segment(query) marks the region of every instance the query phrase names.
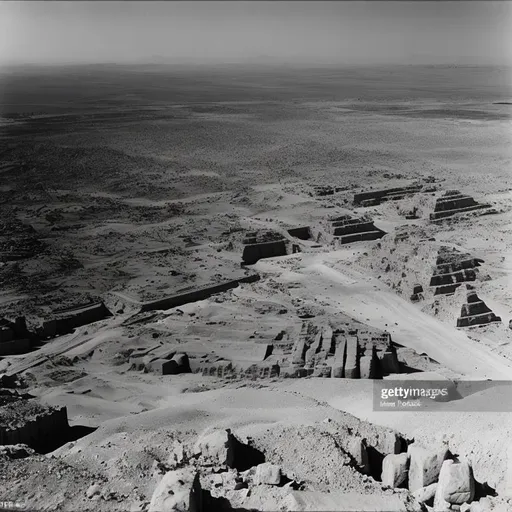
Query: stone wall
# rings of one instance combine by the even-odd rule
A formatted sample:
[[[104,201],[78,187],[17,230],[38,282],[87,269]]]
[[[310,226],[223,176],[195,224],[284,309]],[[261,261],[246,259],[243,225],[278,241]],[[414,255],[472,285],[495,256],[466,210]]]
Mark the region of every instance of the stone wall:
[[[23,339],[15,339],[10,341],[0,342],[0,356],[19,354],[23,354],[31,350],[31,343],[29,339],[25,338]]]
[[[244,264],[249,265],[256,263],[260,259],[287,255],[287,245],[286,240],[282,239],[283,240],[264,242],[247,244],[244,247],[242,259]]]
[[[181,306],[188,303],[204,300],[215,294],[224,292],[237,287],[241,283],[252,283],[259,280],[259,274],[251,274],[251,275],[198,288],[171,296],[144,303],[141,307],[141,312],[156,310],[165,310]]]
[[[303,226],[305,227],[300,227],[288,229],[288,233],[291,237],[292,236],[301,240],[309,240],[312,238],[311,233],[310,227],[308,226]]]
[[[20,354],[28,352],[32,347],[32,340],[36,337],[28,331],[26,324],[25,317],[17,317],[14,323],[4,318],[0,319],[0,356],[15,354]]]
[[[67,416],[67,411],[65,407],[60,408],[43,406],[32,399],[27,400],[23,399],[0,407],[0,445],[25,444],[40,452],[45,452],[62,444],[62,439],[67,439],[69,428]]]
[[[59,335],[68,334],[78,327],[102,320],[112,315],[103,302],[90,304],[54,311],[55,319],[43,322],[43,335],[47,337],[53,337]]]
[[[354,206],[370,206],[379,204],[384,201],[401,199],[405,197],[419,192],[422,190],[422,186],[418,185],[413,185],[411,186],[394,188],[382,190],[370,191],[355,194],[353,202]]]

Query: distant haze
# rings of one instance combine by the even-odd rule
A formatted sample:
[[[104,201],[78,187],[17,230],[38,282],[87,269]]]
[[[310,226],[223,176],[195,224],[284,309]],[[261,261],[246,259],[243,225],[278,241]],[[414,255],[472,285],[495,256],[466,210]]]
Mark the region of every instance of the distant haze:
[[[9,1],[0,3],[0,64],[125,63],[265,63],[366,65],[377,64],[460,64],[507,65],[512,63],[512,2],[476,1],[324,2],[315,0],[302,2],[270,1],[252,1],[118,2],[96,1],[91,2]]]

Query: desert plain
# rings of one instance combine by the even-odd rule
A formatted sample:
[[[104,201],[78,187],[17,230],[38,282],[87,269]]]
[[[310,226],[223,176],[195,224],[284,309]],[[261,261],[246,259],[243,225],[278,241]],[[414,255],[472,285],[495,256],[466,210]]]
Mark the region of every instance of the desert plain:
[[[512,401],[506,381],[512,381],[512,216],[511,73],[509,68],[413,66],[363,68],[104,66],[10,68],[1,71],[0,166],[0,318],[4,318],[0,362],[1,394],[0,499],[33,510],[188,510],[491,511],[512,511]],[[427,410],[380,410],[374,403],[376,381],[421,380],[451,385],[460,381],[500,381]],[[38,419],[57,410],[57,424],[41,425]]]

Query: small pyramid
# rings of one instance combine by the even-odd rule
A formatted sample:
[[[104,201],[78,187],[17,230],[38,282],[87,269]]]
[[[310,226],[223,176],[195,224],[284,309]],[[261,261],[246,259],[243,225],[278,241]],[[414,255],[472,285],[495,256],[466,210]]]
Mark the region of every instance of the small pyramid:
[[[479,210],[488,210],[491,206],[488,204],[481,204],[474,200],[473,197],[463,194],[457,190],[451,190],[446,192],[443,196],[437,199],[433,213],[430,214],[430,220],[434,222],[448,218],[458,214],[471,212]]]
[[[468,290],[466,302],[462,307],[460,316],[457,320],[457,327],[467,327],[486,324],[494,322],[501,322],[501,318],[495,315],[489,307],[478,296],[475,290]]]

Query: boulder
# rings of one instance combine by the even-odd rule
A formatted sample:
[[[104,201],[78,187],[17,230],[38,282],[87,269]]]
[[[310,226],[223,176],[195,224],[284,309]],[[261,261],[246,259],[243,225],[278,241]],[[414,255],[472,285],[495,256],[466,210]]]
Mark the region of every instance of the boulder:
[[[406,453],[402,453],[398,454],[389,454],[384,457],[382,465],[382,471],[381,480],[383,485],[394,488],[398,487],[406,481],[408,475],[409,463],[409,455]]]
[[[369,459],[367,449],[366,440],[359,437],[355,436],[350,441],[347,447],[347,451],[354,459],[357,468],[361,473],[365,474],[369,474],[370,470]]]
[[[435,495],[437,487],[437,482],[418,489],[412,493],[413,497],[420,503],[426,503],[432,501]]]
[[[468,503],[473,500],[475,491],[475,484],[471,467],[465,462],[456,462],[452,460],[444,460],[439,476],[439,480],[434,500],[434,509],[442,511],[450,509],[451,505],[460,505],[464,503]]]
[[[97,484],[93,484],[91,485],[90,485],[86,492],[86,494],[87,498],[92,499],[96,497],[99,497],[101,493],[101,487]]]
[[[203,435],[198,439],[193,449],[193,453],[201,457],[203,464],[217,466],[225,466],[228,456],[228,433],[224,430],[213,430],[215,431]]]
[[[256,484],[279,485],[281,481],[281,470],[279,466],[269,463],[263,463],[256,466],[255,481]]]
[[[491,510],[494,512],[500,512],[500,507],[492,503],[487,497],[483,497],[478,501],[472,502],[471,504],[465,503],[460,506],[460,512],[490,512]],[[501,509],[505,512],[505,510]]]
[[[410,456],[409,471],[409,490],[413,492],[423,487],[425,487],[437,481],[443,463],[449,454],[447,447],[443,447],[437,450],[432,451],[422,447],[413,445],[409,445],[408,452]]]
[[[195,471],[189,468],[167,472],[159,482],[153,493],[149,507],[147,512],[168,512],[172,511],[179,512],[188,512],[191,507],[191,496],[195,478]]]
[[[14,445],[4,445],[0,446],[0,457],[4,456],[10,459],[19,459],[29,457],[35,455],[35,451],[26,444],[16,444]]]

